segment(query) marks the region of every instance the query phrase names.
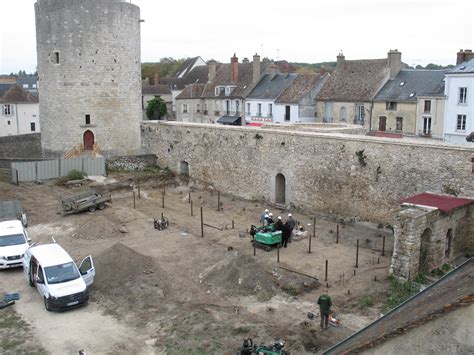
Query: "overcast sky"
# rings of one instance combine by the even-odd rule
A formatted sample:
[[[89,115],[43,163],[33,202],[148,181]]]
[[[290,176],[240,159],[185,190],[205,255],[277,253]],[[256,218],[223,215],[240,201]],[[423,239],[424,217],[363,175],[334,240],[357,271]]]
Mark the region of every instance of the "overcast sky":
[[[384,58],[389,49],[397,49],[402,52],[402,60],[409,65],[434,63],[441,64],[454,64],[457,51],[462,48],[474,49],[473,38],[474,1],[470,0],[287,0],[226,0],[167,0],[131,0],[141,8],[142,27],[141,40],[142,62],[154,62],[165,56],[177,58],[199,56],[206,60],[213,58],[227,63],[235,51],[240,60],[257,52],[264,56],[299,62],[335,61],[337,53],[342,50],[347,59]],[[17,72],[22,69],[32,73],[36,66],[36,52],[34,6],[35,0],[0,0],[0,36],[0,73]]]

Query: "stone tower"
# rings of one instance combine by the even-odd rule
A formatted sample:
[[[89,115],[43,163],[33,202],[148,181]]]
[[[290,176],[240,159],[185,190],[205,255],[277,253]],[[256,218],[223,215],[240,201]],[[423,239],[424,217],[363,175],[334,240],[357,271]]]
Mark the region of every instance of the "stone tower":
[[[58,156],[73,148],[82,144],[85,150],[91,150],[95,144],[105,156],[139,154],[140,147],[141,95],[140,10],[138,6],[119,0],[38,0],[35,4],[37,53],[39,82],[41,141],[44,155]]]

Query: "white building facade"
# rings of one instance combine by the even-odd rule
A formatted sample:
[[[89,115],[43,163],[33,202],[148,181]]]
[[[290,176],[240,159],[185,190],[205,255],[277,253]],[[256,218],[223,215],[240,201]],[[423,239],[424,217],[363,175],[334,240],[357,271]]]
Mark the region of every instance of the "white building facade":
[[[474,132],[474,58],[458,65],[446,74],[445,85],[445,93],[446,97],[444,121],[444,133],[443,137],[445,142],[457,144],[470,145],[474,146],[474,142],[467,142],[466,137],[472,132]]]
[[[39,115],[39,103],[0,103],[1,110],[0,119],[0,136],[6,136],[27,134],[40,132]]]

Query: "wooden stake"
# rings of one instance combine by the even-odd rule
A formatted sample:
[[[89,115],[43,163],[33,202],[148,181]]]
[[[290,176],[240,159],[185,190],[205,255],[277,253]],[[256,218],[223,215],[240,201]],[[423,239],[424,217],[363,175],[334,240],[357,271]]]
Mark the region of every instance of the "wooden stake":
[[[218,191],[217,207],[217,211],[220,211],[220,191]]]
[[[191,200],[190,204],[190,208],[191,216],[193,216],[193,203]]]
[[[200,210],[201,222],[201,236],[203,239],[204,235],[204,230],[203,215],[203,209],[201,206]]]
[[[165,208],[164,199],[165,201],[165,192],[163,189],[162,196],[162,208]]]
[[[357,239],[356,254],[356,263],[355,267],[358,268],[359,251],[359,239]]]
[[[140,186],[139,179],[137,179],[138,194],[138,198],[140,199],[141,197],[140,190]]]
[[[189,203],[193,202],[191,200],[191,194],[189,191],[188,198],[188,203]]]
[[[135,210],[136,208],[136,202],[135,195],[135,191],[133,191],[133,204]]]
[[[277,248],[277,263],[281,262],[280,261],[280,254],[279,249],[280,251],[280,246],[278,243]]]
[[[339,238],[339,224],[337,224],[336,229],[336,244],[338,244]]]
[[[329,280],[328,279],[328,260],[326,260],[325,263],[325,281]]]
[[[161,213],[161,220],[163,223],[164,220],[164,216],[162,211]]]
[[[253,255],[256,256],[256,248],[254,244],[253,247]]]
[[[382,252],[381,256],[385,256],[385,236],[383,236],[383,239]]]
[[[234,220],[232,220],[232,229],[234,229]]]

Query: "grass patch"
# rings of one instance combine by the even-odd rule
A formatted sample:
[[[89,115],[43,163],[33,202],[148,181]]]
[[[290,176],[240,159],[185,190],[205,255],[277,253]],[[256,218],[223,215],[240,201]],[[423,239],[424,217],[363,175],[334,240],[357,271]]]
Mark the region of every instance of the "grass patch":
[[[389,286],[389,295],[385,301],[382,309],[383,313],[385,313],[394,308],[409,298],[413,295],[418,292],[417,286],[412,282],[405,282],[401,281],[392,275],[388,276]]]
[[[251,328],[247,326],[240,326],[233,328],[231,332],[232,335],[235,336],[243,334],[248,334],[251,330]]]
[[[373,307],[374,305],[374,301],[372,297],[373,296],[364,296],[358,301],[358,305],[360,309],[364,308]]]
[[[73,169],[65,176],[59,177],[57,180],[57,184],[62,185],[60,184],[64,184],[68,181],[77,180],[81,180],[87,177],[87,174],[84,172],[77,170]]]
[[[11,306],[8,308],[2,310],[2,317],[0,317],[0,354],[8,351],[13,353],[22,352],[20,346],[25,343],[25,339],[24,332],[29,330],[29,325],[17,314],[13,308],[15,306]]]
[[[297,296],[298,294],[298,293],[297,289],[292,286],[282,286],[282,290],[286,292],[288,295],[293,296]]]

